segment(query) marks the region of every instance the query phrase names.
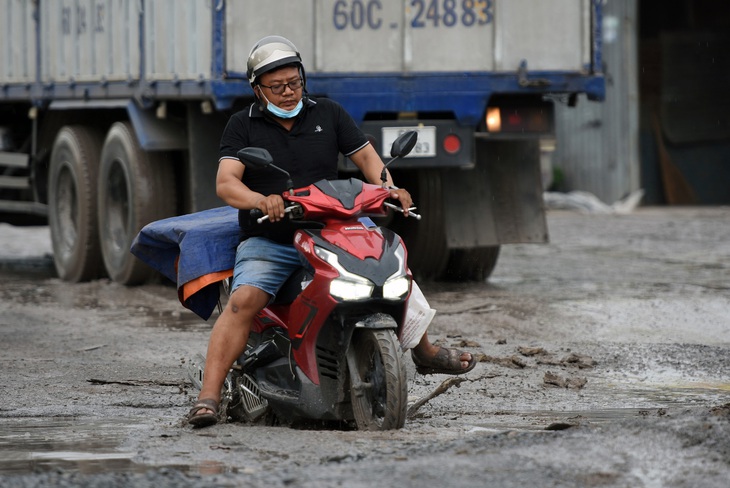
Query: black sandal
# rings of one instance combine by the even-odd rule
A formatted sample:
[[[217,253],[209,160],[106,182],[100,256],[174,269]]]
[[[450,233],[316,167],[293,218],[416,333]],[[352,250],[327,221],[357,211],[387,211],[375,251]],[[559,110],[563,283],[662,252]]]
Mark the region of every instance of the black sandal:
[[[216,424],[218,421],[218,414],[219,402],[213,399],[207,398],[209,399],[199,399],[191,409],[188,414],[187,420],[190,425],[199,428],[210,426]],[[210,410],[214,413],[205,413],[197,414],[202,410]]]
[[[411,353],[412,359],[416,367],[417,372],[422,375],[433,374],[443,374],[458,375],[467,373],[475,367],[477,362],[476,356],[471,354],[472,358],[466,368],[461,366],[462,361],[460,357],[465,352],[454,348],[447,348],[440,345],[440,349],[434,357],[426,359],[420,359],[412,349]]]

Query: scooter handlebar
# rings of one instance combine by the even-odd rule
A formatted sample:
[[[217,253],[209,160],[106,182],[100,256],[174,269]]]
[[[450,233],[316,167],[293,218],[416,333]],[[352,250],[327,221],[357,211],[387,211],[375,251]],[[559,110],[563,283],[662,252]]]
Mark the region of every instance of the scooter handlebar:
[[[256,223],[260,224],[269,219],[269,215],[264,215],[262,211],[258,208],[250,209],[250,214],[252,218],[256,219]],[[285,213],[287,214],[297,207],[297,205],[292,205],[285,208]]]
[[[263,213],[259,208],[255,208],[250,210],[250,214],[251,218],[256,219],[258,222],[258,219],[262,218],[264,214]]]
[[[256,220],[256,222],[260,224],[269,219],[269,215],[264,215],[262,211],[258,208],[250,209],[250,214],[252,218]],[[404,213],[403,207],[387,202],[382,203],[387,207],[397,212]],[[422,216],[413,212],[417,207],[413,206],[408,209],[408,217],[412,217],[418,220],[421,220]],[[297,205],[292,205],[285,208],[285,213],[290,213],[293,209],[297,208]]]
[[[397,212],[404,213],[404,211],[402,207],[388,202],[384,202],[385,206],[392,209]],[[411,211],[414,210],[418,207],[410,207],[408,210],[409,212],[407,216],[410,217],[416,218],[417,220],[421,220],[422,216]]]

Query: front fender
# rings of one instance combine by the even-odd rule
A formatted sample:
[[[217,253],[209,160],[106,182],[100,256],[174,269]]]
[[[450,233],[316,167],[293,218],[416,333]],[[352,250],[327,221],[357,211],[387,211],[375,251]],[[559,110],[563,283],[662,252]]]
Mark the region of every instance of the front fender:
[[[369,316],[359,321],[355,325],[356,328],[385,329],[392,329],[396,330],[398,328],[398,324],[393,317],[387,314],[378,313]]]

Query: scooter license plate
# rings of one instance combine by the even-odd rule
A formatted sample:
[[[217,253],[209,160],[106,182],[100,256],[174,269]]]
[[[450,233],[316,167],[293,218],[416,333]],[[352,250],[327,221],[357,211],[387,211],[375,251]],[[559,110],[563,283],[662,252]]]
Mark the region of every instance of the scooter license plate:
[[[413,127],[386,127],[382,128],[382,153],[383,157],[389,158],[392,144],[399,135],[409,131],[416,131],[418,135],[416,146],[406,158],[436,157],[436,126],[415,126]]]

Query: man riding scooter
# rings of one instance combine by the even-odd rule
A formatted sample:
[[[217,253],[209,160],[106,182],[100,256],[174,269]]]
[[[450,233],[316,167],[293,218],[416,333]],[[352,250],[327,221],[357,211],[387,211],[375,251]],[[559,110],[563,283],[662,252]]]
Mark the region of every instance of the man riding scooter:
[[[253,319],[276,295],[280,287],[292,273],[302,266],[292,241],[297,224],[285,218],[284,203],[281,194],[286,188],[282,181],[270,173],[247,170],[237,156],[239,150],[246,147],[266,148],[282,168],[289,172],[298,185],[305,186],[319,180],[337,178],[337,162],[340,153],[349,158],[360,170],[368,182],[379,185],[384,165],[376,151],[343,108],[331,99],[317,99],[307,96],[305,70],[297,49],[289,40],[278,36],[268,36],[257,42],[249,53],[247,76],[257,98],[250,106],[231,117],[221,138],[216,188],[218,196],[231,206],[238,209],[241,241],[237,249],[230,297],[226,306],[214,325],[208,345],[203,383],[198,400],[188,415],[188,422],[197,428],[216,424],[222,385],[232,364],[244,351]],[[426,333],[411,353],[419,374],[462,374],[474,369],[477,359],[470,353],[432,344]],[[387,184],[391,190],[391,198],[398,200],[406,213],[412,202],[410,193],[394,186],[391,176],[387,173]],[[256,208],[268,216],[269,221],[258,225],[250,216],[250,210]]]

